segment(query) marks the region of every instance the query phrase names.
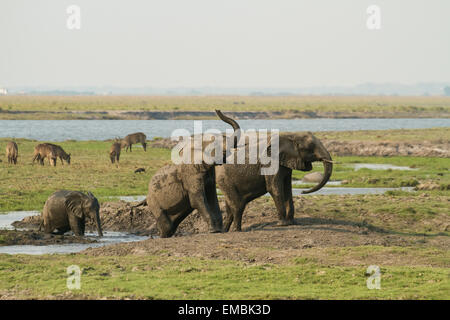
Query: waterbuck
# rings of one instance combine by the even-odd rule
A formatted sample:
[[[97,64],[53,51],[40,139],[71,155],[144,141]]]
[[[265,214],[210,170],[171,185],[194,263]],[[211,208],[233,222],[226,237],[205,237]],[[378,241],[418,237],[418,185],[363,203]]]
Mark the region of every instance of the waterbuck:
[[[116,141],[112,145],[109,153],[111,162],[113,165],[116,160],[118,164],[119,162],[120,155],[121,149],[121,143],[120,143]]]
[[[121,148],[126,148],[126,152],[127,152],[129,147],[130,151],[131,153],[132,151],[132,144],[141,143],[144,149],[145,152],[146,150],[146,145],[147,147],[146,140],[146,136],[145,134],[141,132],[137,132],[137,133],[130,134],[123,138],[121,142]]]
[[[6,155],[8,159],[8,163],[13,164],[17,164],[18,152],[18,147],[15,141],[9,141],[6,146]]]
[[[71,153],[67,154],[61,146],[50,143],[44,143],[47,145],[51,146],[56,156],[60,158],[62,165],[64,164],[64,159],[70,166],[71,157]]]
[[[51,145],[45,144],[38,144],[34,149],[33,160],[32,158],[33,165],[35,160],[39,161],[41,165],[44,165],[44,159],[47,158],[49,159],[49,163],[54,165],[55,167],[56,165],[57,157],[56,153],[54,149]]]

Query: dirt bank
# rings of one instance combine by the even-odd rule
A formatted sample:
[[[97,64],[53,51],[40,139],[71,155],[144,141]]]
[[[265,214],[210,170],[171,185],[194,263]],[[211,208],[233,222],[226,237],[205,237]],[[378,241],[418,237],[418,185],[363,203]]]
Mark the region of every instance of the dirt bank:
[[[305,255],[305,250],[312,248],[319,250],[336,247],[363,246],[367,245],[409,247],[431,247],[446,248],[450,245],[450,241],[446,232],[449,231],[448,216],[436,213],[432,219],[423,222],[419,219],[401,217],[388,211],[384,213],[368,211],[362,206],[357,209],[347,208],[356,198],[349,196],[340,196],[338,208],[335,203],[316,205],[317,197],[295,197],[296,225],[285,227],[277,226],[277,215],[273,202],[267,198],[257,199],[248,205],[243,218],[243,232],[234,232],[219,234],[208,234],[206,224],[196,212],[187,217],[180,226],[174,237],[166,239],[154,238],[139,242],[89,249],[83,252],[92,255],[164,254],[170,256],[230,259],[264,263],[268,262],[281,263],[292,258]],[[155,234],[153,226],[154,218],[145,210],[139,210],[138,219],[134,225],[135,231],[141,228],[139,221],[145,222],[141,229],[149,234]],[[117,219],[105,220],[105,224],[118,228],[122,225],[128,227],[126,209],[124,209]],[[413,197],[406,199],[397,199],[393,197],[382,197],[385,203],[394,204],[398,201],[415,201],[418,206],[428,198]],[[420,230],[423,223],[430,230],[437,230],[432,235],[408,230],[415,229]],[[396,263],[387,256],[382,258],[386,264]],[[420,264],[420,258],[413,258],[411,264]],[[113,205],[129,208],[129,204],[117,203]],[[353,262],[359,263],[365,259],[360,257]],[[366,197],[361,197],[358,201],[366,202]],[[359,211],[348,216],[347,212]],[[370,201],[381,201],[369,197]],[[441,201],[449,201],[444,196]],[[122,221],[115,225],[114,220]],[[107,211],[103,210],[104,215]]]
[[[324,145],[332,155],[343,156],[406,156],[429,157],[439,157],[450,158],[450,140],[445,141],[441,140],[435,141],[427,141],[411,143],[405,142],[399,142],[383,141],[379,142],[361,141],[345,141],[321,139]],[[170,138],[165,138],[154,140],[149,144],[153,147],[160,148],[171,148],[175,146],[176,142],[170,140]]]
[[[116,245],[86,250],[90,255],[158,254],[162,252],[176,256],[194,256],[210,258],[238,259],[252,261],[283,261],[299,255],[299,250],[310,248],[342,247],[367,245],[388,246],[411,246],[448,248],[450,245],[448,215],[436,210],[430,219],[418,219],[416,211],[409,210],[409,216],[402,214],[393,214],[390,208],[382,212],[376,209],[375,203],[382,202],[392,208],[407,203],[417,208],[426,205],[430,200],[427,195],[396,198],[388,196],[346,196],[325,196],[293,197],[296,210],[296,225],[285,227],[277,226],[278,219],[273,201],[268,197],[259,198],[249,204],[243,217],[243,232],[239,233],[209,234],[207,225],[196,210],[181,223],[174,237],[168,239],[152,238],[142,242]],[[123,201],[102,203],[100,213],[104,230],[130,232],[142,235],[156,236],[155,217],[145,208],[137,208],[131,218],[131,204]],[[40,218],[36,216],[24,222],[16,222],[16,226],[37,227]],[[432,199],[441,203],[449,202],[448,197],[440,196]],[[95,225],[88,223],[87,228],[95,232]],[[224,202],[220,199],[220,207],[224,212]],[[424,234],[423,230],[428,230],[428,234]]]
[[[119,120],[158,120],[207,119],[218,119],[214,111],[156,111],[124,110],[97,110],[87,111],[75,110],[71,111],[29,110],[2,110],[0,107],[0,119],[33,119],[60,120],[64,119]],[[363,119],[364,118],[445,118],[449,117],[449,113],[445,111],[436,111],[404,112],[398,111],[394,112],[340,111],[303,111],[292,109],[293,110],[270,111],[226,111],[228,115],[238,120],[245,119],[297,119],[330,118],[344,119],[353,118]]]
[[[33,231],[4,230],[0,230],[0,246],[19,245],[46,245],[57,244],[80,243],[93,243],[98,242],[94,239],[83,237],[78,237],[70,235],[60,235],[46,234],[41,232]]]

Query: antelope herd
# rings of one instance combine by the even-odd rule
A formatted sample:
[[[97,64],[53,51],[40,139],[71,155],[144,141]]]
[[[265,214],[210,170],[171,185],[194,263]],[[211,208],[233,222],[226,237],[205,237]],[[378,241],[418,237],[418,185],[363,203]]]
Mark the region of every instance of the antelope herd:
[[[65,161],[69,165],[71,161],[71,154],[66,152],[61,146],[50,143],[42,143],[35,146],[32,161],[33,165],[37,160],[42,166],[46,157],[50,165],[56,166],[58,157],[60,160],[63,166]],[[126,151],[132,151],[132,144],[141,143],[146,152],[146,135],[141,132],[137,133],[129,134],[124,139],[116,138],[114,141],[109,152],[111,163],[119,162],[121,149],[126,148]],[[17,143],[13,141],[8,141],[6,147],[6,155],[9,164],[17,164],[17,159],[19,154]]]

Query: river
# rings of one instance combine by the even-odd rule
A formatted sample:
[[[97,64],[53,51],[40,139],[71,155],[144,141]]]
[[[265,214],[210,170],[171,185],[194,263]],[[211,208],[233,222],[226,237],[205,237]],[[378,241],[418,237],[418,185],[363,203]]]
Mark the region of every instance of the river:
[[[0,120],[0,137],[26,138],[42,141],[87,140],[105,140],[124,136],[130,133],[142,131],[147,135],[147,140],[156,137],[170,137],[174,129],[186,129],[193,134],[194,120]],[[287,119],[265,120],[239,120],[242,129],[278,129],[282,131],[332,131],[365,130],[410,129],[440,127],[450,127],[450,119],[417,119]],[[210,129],[218,129],[222,131],[230,127],[222,121],[216,120],[201,120],[203,131]]]

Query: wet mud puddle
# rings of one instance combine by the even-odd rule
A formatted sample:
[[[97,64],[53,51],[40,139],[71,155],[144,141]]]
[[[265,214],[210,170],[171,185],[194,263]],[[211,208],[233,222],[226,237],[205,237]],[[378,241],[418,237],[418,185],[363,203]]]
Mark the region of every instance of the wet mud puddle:
[[[104,236],[102,238],[98,238],[96,233],[92,233],[90,232],[86,233],[85,237],[91,240],[96,240],[96,242],[88,243],[70,243],[41,245],[14,245],[0,246],[0,253],[13,254],[30,254],[34,255],[49,254],[53,254],[57,253],[59,254],[80,252],[85,249],[93,247],[99,247],[111,244],[139,241],[147,239],[149,237],[135,235],[124,232],[108,231],[103,231]],[[4,214],[0,214],[0,230],[25,230],[23,229],[17,229],[12,226],[12,222],[21,220],[26,217],[40,214],[38,211],[20,211],[16,212],[11,212]]]

